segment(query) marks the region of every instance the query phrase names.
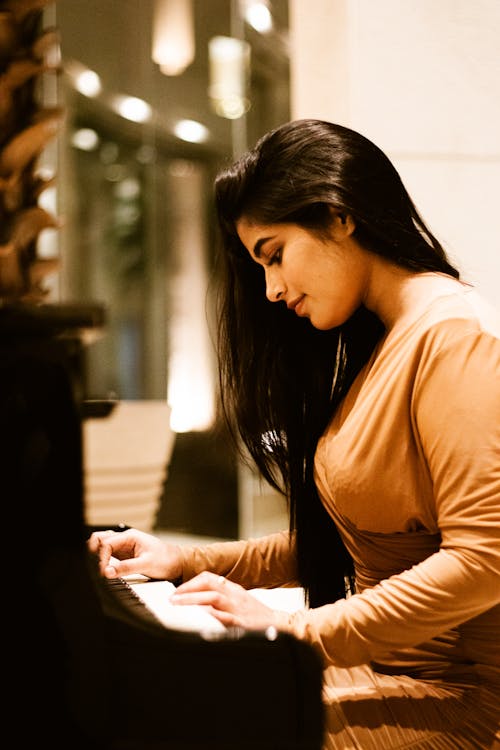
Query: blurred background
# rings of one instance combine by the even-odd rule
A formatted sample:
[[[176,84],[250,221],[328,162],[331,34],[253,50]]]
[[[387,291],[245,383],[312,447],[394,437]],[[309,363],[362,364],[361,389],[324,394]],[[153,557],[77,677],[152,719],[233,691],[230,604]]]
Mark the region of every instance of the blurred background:
[[[59,239],[64,262],[60,282],[64,298],[104,302],[109,316],[104,336],[88,349],[88,387],[91,395],[131,400],[167,398],[171,407],[170,426],[176,432],[164,494],[155,525],[173,531],[234,538],[240,532],[239,491],[243,476],[216,412],[217,373],[214,352],[212,269],[215,249],[211,189],[215,174],[267,130],[290,118],[289,95],[288,8],[286,0],[270,3],[225,0],[59,0],[54,21],[60,31],[63,69],[57,94],[67,109],[66,131],[58,152],[59,215],[65,218]]]
[[[61,229],[41,233],[41,254],[61,257],[61,268],[50,280],[50,294],[57,299],[104,303],[108,320],[104,335],[88,348],[88,390],[92,397],[168,401],[173,444],[153,528],[161,532],[206,538],[234,538],[257,535],[287,526],[285,501],[260,483],[253,471],[238,460],[217,417],[217,371],[214,350],[213,279],[215,232],[211,200],[214,175],[272,127],[299,117],[320,117],[355,128],[377,143],[394,162],[420,210],[466,276],[496,303],[499,298],[499,242],[495,223],[500,185],[500,4],[495,0],[305,0],[60,0],[45,9],[45,25],[59,28],[62,73],[44,80],[44,101],[66,108],[64,132],[44,156],[47,169],[57,172],[56,188],[44,192],[43,201],[61,218]]]

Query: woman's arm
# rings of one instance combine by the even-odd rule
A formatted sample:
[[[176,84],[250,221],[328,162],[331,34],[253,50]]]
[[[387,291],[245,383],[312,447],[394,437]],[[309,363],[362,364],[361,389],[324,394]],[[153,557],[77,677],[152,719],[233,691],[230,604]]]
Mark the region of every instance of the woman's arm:
[[[186,581],[204,571],[209,571],[225,577],[239,584],[245,588],[272,588],[280,586],[297,586],[297,576],[294,539],[288,532],[277,532],[264,537],[240,541],[217,542],[204,546],[189,546],[181,548],[182,566],[182,580]]]
[[[187,581],[205,570],[226,577],[246,588],[288,586],[297,586],[294,543],[288,532],[278,532],[262,538],[243,541],[232,541],[185,547],[165,542],[153,535],[134,529],[129,529],[123,532],[103,531],[92,533],[88,543],[89,549],[99,557],[99,567],[103,576],[113,578],[133,574],[142,574],[154,578],[181,581]]]
[[[434,485],[434,514],[443,539],[439,551],[415,566],[349,599],[309,611],[305,610],[291,615],[278,612],[277,625],[316,645],[327,663],[349,666],[383,659],[397,650],[416,646],[482,614],[500,602],[500,341],[476,331],[467,335],[459,346],[444,347],[433,358],[425,359],[416,383],[411,407],[416,433]]]

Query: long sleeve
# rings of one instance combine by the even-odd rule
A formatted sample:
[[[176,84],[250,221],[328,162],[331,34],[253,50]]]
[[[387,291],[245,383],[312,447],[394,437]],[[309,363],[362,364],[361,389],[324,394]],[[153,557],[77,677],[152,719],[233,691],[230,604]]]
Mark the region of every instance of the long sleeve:
[[[183,559],[183,580],[188,580],[202,571],[207,570],[223,575],[247,588],[271,588],[281,586],[297,586],[297,577],[294,541],[288,532],[277,532],[265,537],[243,541],[218,542],[203,546],[186,547],[182,549]]]
[[[391,576],[349,599],[309,611],[280,615],[280,626],[315,644],[327,663],[348,666],[386,659],[400,650],[418,646],[436,637],[452,642],[463,635],[462,655],[483,653],[486,648],[488,662],[500,666],[498,639],[500,622],[500,341],[486,333],[468,328],[464,335],[464,322],[460,321],[426,338],[415,360],[409,417],[415,445],[415,467],[428,474],[430,492],[419,498],[421,517],[434,519],[442,541],[437,551],[409,568]]]

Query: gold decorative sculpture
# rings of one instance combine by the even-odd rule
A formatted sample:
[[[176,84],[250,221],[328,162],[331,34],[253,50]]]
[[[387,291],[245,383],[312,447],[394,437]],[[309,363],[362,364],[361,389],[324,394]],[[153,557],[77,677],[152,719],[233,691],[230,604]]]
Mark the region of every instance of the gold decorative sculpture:
[[[38,159],[47,145],[59,132],[64,116],[62,108],[43,106],[40,92],[41,77],[47,73],[57,73],[59,67],[52,62],[54,48],[58,48],[59,41],[56,28],[43,29],[43,10],[55,0],[0,0],[0,306],[13,302],[40,303],[48,294],[43,285],[44,278],[58,267],[58,259],[38,257],[37,244],[40,232],[47,228],[58,228],[58,219],[38,204],[41,193],[53,183],[53,178],[47,180],[38,172]]]

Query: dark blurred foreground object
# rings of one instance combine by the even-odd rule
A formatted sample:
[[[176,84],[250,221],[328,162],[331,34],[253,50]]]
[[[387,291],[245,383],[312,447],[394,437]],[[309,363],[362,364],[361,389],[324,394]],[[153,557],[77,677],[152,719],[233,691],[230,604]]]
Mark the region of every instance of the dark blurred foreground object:
[[[263,632],[231,632],[208,641],[200,634],[167,629],[145,613],[130,606],[99,576],[87,551],[83,509],[81,425],[85,411],[84,342],[102,322],[99,309],[56,306],[0,308],[0,410],[2,506],[7,516],[2,529],[7,602],[8,700],[7,721],[18,746],[29,746],[33,739],[52,748],[105,748],[109,750],[276,750],[320,750],[323,736],[322,667],[312,647],[284,633],[269,637]]]

